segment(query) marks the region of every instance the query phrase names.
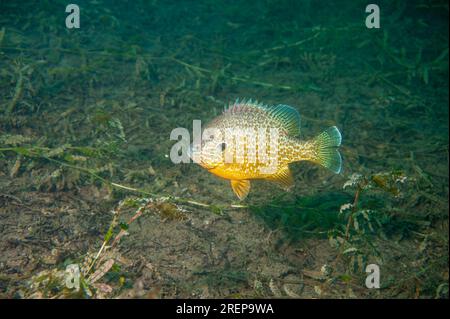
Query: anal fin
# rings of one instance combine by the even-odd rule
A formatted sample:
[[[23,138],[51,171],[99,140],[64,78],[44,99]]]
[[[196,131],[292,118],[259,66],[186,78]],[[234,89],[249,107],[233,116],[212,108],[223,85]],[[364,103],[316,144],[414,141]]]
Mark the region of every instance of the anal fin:
[[[243,200],[248,194],[250,190],[250,181],[248,180],[231,180],[231,186],[235,194],[237,195],[240,200]]]

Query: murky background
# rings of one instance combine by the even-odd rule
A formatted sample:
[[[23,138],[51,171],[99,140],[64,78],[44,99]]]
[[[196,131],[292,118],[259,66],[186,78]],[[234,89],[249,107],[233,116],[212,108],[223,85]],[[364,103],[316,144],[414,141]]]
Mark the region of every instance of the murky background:
[[[448,298],[448,3],[444,1],[380,1],[381,29],[370,29],[365,27],[365,1],[146,1],[76,1],[80,8],[80,29],[66,29],[65,1],[7,1],[0,1],[0,298],[209,298],[213,297],[352,298]],[[174,142],[169,139],[171,130],[179,126],[191,129],[194,118],[207,122],[222,112],[224,105],[238,98],[252,98],[268,104],[287,104],[296,108],[302,116],[302,139],[311,138],[332,124],[343,132],[343,171],[337,176],[320,167],[303,162],[291,166],[297,185],[289,194],[265,181],[252,183],[252,190],[245,202],[238,202],[227,183],[194,164],[173,164],[168,156]],[[380,266],[380,289],[368,289],[365,284],[367,264]],[[66,285],[67,267],[80,270],[78,291]]]

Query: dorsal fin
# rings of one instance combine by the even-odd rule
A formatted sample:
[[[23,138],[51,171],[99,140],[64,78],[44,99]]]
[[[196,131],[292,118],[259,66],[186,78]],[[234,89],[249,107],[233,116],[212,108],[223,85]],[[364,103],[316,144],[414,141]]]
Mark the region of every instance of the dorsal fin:
[[[300,116],[297,110],[290,106],[282,104],[269,106],[250,99],[248,100],[241,100],[237,99],[234,103],[229,105],[229,107],[225,109],[225,113],[233,114],[243,112],[248,112],[257,109],[261,110],[265,112],[274,119],[281,124],[283,128],[287,131],[289,135],[294,136],[300,136]]]
[[[298,111],[292,107],[284,104],[280,104],[275,106],[268,106],[267,111],[270,115],[279,121],[288,132],[289,135],[294,136],[300,136],[300,116]]]

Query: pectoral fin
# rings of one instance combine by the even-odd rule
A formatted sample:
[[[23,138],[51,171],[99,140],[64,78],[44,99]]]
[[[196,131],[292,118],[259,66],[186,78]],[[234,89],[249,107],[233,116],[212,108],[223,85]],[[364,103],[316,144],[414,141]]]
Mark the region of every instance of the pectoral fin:
[[[248,180],[231,180],[231,186],[235,194],[237,195],[240,200],[243,200],[248,194],[250,190],[250,181]]]
[[[285,190],[289,190],[290,188],[294,186],[294,180],[291,172],[288,165],[282,167],[276,174],[272,175],[266,179],[275,183],[279,186]]]

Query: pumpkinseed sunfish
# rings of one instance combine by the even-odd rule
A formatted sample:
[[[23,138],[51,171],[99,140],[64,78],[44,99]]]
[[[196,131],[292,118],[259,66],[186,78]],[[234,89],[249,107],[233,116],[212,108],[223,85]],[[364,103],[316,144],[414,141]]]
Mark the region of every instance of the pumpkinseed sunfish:
[[[342,161],[338,148],[341,144],[341,135],[337,127],[332,126],[311,140],[303,141],[299,139],[300,131],[300,116],[297,110],[290,106],[281,104],[277,105],[266,105],[250,100],[237,101],[229,105],[222,114],[211,121],[205,128],[203,132],[201,145],[192,145],[190,152],[194,161],[215,175],[230,180],[232,189],[239,199],[243,199],[248,195],[250,188],[250,180],[270,180],[288,191],[295,183],[289,168],[290,163],[300,161],[309,161],[323,166],[335,173],[340,173]]]

